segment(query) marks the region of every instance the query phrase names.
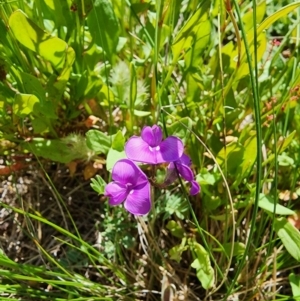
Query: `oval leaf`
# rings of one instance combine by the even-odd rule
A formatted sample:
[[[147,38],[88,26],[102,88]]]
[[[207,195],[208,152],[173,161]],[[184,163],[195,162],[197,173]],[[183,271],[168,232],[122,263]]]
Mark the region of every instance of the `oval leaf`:
[[[280,218],[275,219],[274,224],[274,228],[277,233],[278,236],[281,240],[283,244],[291,256],[300,262],[300,234],[298,230],[292,225],[290,224],[286,218],[282,217]]]
[[[260,196],[258,206],[263,209],[271,213],[273,213],[274,211],[274,201],[271,196],[267,196],[263,194],[260,194]],[[294,215],[295,213],[294,211],[281,205],[277,203],[276,206],[275,211],[276,214],[283,215]]]

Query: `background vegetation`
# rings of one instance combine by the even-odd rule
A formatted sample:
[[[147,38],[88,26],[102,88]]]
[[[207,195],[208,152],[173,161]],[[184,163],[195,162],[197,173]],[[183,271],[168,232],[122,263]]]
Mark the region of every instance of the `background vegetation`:
[[[299,1],[175,0],[144,1],[92,0],[1,0],[0,5],[0,150],[1,154],[0,269],[0,300],[295,300],[300,300],[300,236],[299,232],[300,158],[300,73],[299,69],[300,5]],[[147,217],[133,217],[122,206],[110,207],[102,194],[114,163],[121,157],[125,141],[134,134],[139,135],[143,125],[160,124],[165,130],[165,135],[176,135],[182,139],[193,162],[193,169],[202,190],[199,196],[187,197],[183,182],[164,189],[154,188],[154,208]],[[163,170],[157,169],[157,179],[163,179]]]

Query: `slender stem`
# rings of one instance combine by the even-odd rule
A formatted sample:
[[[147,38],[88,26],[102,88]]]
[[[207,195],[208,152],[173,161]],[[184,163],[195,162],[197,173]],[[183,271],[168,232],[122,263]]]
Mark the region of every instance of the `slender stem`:
[[[254,41],[254,69],[252,64],[253,64],[250,50],[245,29],[243,25],[242,18],[239,6],[237,0],[233,0],[234,5],[238,18],[245,47],[247,59],[249,70],[250,79],[254,102],[255,123],[257,139],[257,150],[256,167],[257,165],[256,180],[255,200],[254,204],[251,222],[251,226],[248,238],[246,245],[244,254],[238,266],[236,273],[226,294],[223,300],[227,300],[232,291],[248,257],[251,244],[255,229],[256,218],[258,213],[258,205],[259,197],[261,189],[262,171],[262,142],[261,119],[260,106],[258,88],[258,81],[257,76],[258,72],[257,63],[257,38],[256,15],[256,1],[253,1],[253,19]]]

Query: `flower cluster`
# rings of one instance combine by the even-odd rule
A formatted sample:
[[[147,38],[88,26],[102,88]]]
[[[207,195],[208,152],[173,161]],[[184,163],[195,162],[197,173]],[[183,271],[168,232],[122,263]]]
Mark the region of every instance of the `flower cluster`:
[[[113,181],[106,186],[105,190],[105,194],[109,199],[109,205],[118,205],[124,202],[124,206],[126,210],[135,215],[144,215],[150,212],[151,206],[150,183],[147,177],[143,172],[133,161],[150,164],[169,163],[167,170],[167,174],[164,183],[166,185],[170,185],[177,179],[179,174],[185,180],[191,183],[190,195],[194,195],[200,192],[200,186],[194,179],[193,173],[190,167],[192,162],[189,157],[183,153],[184,147],[182,142],[178,137],[170,136],[163,140],[163,133],[159,126],[155,125],[151,127],[149,126],[144,127],[140,137],[136,136],[131,137],[125,145],[125,152],[128,159],[122,159],[116,162],[112,171],[112,177]]]

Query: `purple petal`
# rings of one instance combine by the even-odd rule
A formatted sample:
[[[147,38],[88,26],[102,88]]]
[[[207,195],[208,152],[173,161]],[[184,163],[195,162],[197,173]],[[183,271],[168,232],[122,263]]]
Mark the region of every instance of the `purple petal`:
[[[146,175],[142,172],[138,166],[137,166],[131,161],[127,159],[122,159],[118,161],[117,161],[114,166],[112,172],[112,176],[113,180],[114,180],[125,185],[128,184],[134,185],[147,181],[147,179]]]
[[[167,185],[171,185],[178,177],[175,167],[175,164],[172,162],[168,165],[167,170],[166,176],[164,182]]]
[[[187,166],[186,165],[182,165],[177,163],[176,165],[179,173],[183,179],[185,179],[187,181],[192,181],[194,177],[193,174],[192,170]]]
[[[141,133],[141,136],[142,138],[149,146],[154,147],[158,146],[161,142],[163,137],[162,131],[160,127],[156,125],[151,126],[153,127],[148,126],[144,127]]]
[[[160,149],[156,151],[156,163],[172,162],[177,160],[182,156],[184,147],[182,141],[178,138],[174,136],[170,136],[167,138],[159,144]]]
[[[127,191],[127,187],[124,185],[120,183],[115,182],[111,182],[105,187],[105,191],[104,195],[108,197],[109,197],[109,204],[112,205],[118,205],[122,203],[125,200],[128,193]]]
[[[127,157],[132,160],[140,162],[152,164],[156,164],[158,163],[156,159],[156,149],[149,146],[141,137],[133,136],[127,142],[125,146],[125,152]]]
[[[184,165],[191,166],[192,163],[190,157],[188,155],[184,154],[182,154],[182,155],[178,161],[180,161],[180,163]]]
[[[151,208],[150,191],[150,185],[148,181],[148,183],[137,186],[130,192],[125,202],[124,201],[124,206],[126,210],[135,215],[143,215],[148,214]]]
[[[191,180],[191,184],[190,195],[195,195],[199,193],[200,191],[200,186],[197,182],[193,180],[192,182]]]

